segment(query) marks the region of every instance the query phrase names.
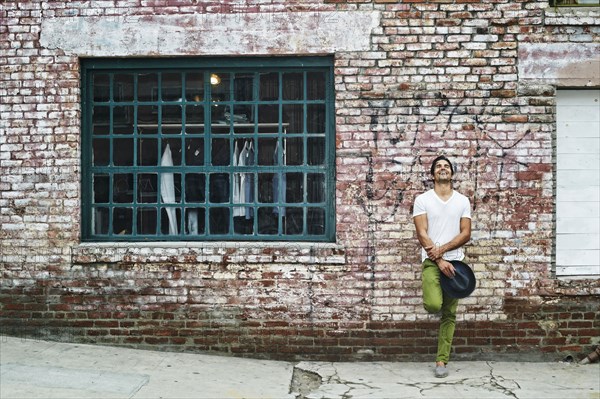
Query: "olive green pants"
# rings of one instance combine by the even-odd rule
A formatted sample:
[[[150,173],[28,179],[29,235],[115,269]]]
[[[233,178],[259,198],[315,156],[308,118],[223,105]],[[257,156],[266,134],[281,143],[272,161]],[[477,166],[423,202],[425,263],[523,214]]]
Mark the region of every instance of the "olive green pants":
[[[440,274],[441,272],[436,263],[427,258],[423,263],[422,279],[423,299],[424,309],[430,313],[437,313],[441,311],[441,319],[438,337],[438,345],[436,362],[441,361],[448,364],[450,355],[452,342],[454,334],[456,321],[456,312],[458,304],[458,299],[452,298],[444,294],[440,284]]]

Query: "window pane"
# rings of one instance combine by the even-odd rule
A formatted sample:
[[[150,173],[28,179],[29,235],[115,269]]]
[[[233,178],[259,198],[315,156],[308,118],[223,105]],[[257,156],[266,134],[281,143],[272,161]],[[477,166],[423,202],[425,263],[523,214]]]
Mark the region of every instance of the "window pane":
[[[210,232],[212,234],[228,234],[229,230],[229,208],[210,208],[209,212]]]
[[[161,126],[163,134],[182,134],[182,107],[179,105],[166,105],[162,107],[162,122]]]
[[[191,235],[201,235],[205,234],[205,209],[201,208],[187,208],[185,211],[186,218],[185,225],[186,231],[185,229],[186,234]]]
[[[92,110],[92,128],[93,134],[100,135],[105,135],[109,134],[110,130],[110,106],[94,106]]]
[[[138,139],[138,165],[143,166],[158,166],[158,140],[153,138],[150,139],[146,138]]]
[[[275,72],[265,73],[260,74],[259,100],[264,101],[274,101],[278,100],[279,96],[279,73]]]
[[[230,152],[229,139],[213,139],[212,142],[211,153],[212,161],[212,165],[217,166],[221,166],[230,165]]]
[[[308,165],[325,165],[325,137],[309,137],[307,140],[307,149]]]
[[[319,173],[307,173],[307,202],[312,203],[321,203],[325,201],[325,174]]]
[[[105,166],[109,165],[110,159],[110,139],[93,139],[93,155],[92,164],[95,166]]]
[[[181,165],[182,157],[181,142],[181,138],[170,138],[162,140],[162,144],[163,152],[161,162],[161,166],[177,166]]]
[[[278,161],[278,155],[275,149],[278,149],[277,142],[278,140],[275,138],[258,138],[258,165],[276,165]]]
[[[263,207],[258,209],[258,234],[274,235],[278,235],[278,224],[279,218],[277,213],[276,208],[270,207]]]
[[[109,75],[105,74],[95,74],[93,80],[93,100],[96,102],[108,102],[110,99],[110,86]]]
[[[132,102],[134,99],[133,95],[134,89],[134,80],[133,75],[129,74],[115,74],[114,77],[113,97],[115,102]]]
[[[158,134],[158,107],[153,105],[139,105],[138,108],[138,131],[143,134]]]
[[[254,220],[252,217],[238,216],[234,216],[234,234],[249,235],[253,234],[253,228]]]
[[[133,174],[129,173],[123,174],[124,173],[113,174],[113,203],[133,203]]]
[[[92,208],[92,216],[93,230],[94,234],[107,235],[109,230],[109,223],[110,215],[109,208],[102,207],[98,208]]]
[[[303,174],[301,173],[286,173],[285,175],[286,183],[286,203],[298,203],[303,202],[303,187],[304,189]]]
[[[133,139],[113,139],[113,164],[116,166],[133,166],[133,151],[134,147],[133,143]]]
[[[325,104],[311,104],[307,106],[307,133],[325,133]]]
[[[163,207],[161,210],[161,233],[165,235],[179,235],[179,227],[180,223],[181,213],[179,208],[167,207]]]
[[[133,231],[132,232],[133,218],[133,212],[132,208],[124,208],[118,207],[113,209],[113,234],[122,235],[131,235]]]
[[[110,180],[110,176],[106,174],[93,174],[93,191],[94,189],[93,202],[96,203],[108,203],[110,200],[109,196]]]
[[[224,203],[230,201],[230,193],[229,174],[223,173],[210,174],[209,198],[211,203]]]
[[[325,100],[325,72],[307,72],[307,100]]]
[[[181,201],[181,173],[170,173],[166,172],[159,175],[161,176],[160,189],[161,201],[166,204],[177,203]]]
[[[204,98],[204,72],[196,72],[192,73],[186,73],[186,99],[189,103],[191,101],[198,102],[202,102]]]
[[[258,106],[258,123],[279,123],[279,106],[276,104],[263,104]]]
[[[276,175],[272,173],[258,173],[258,202],[265,203],[272,203],[276,197],[274,194],[274,180]]]
[[[325,234],[325,210],[322,208],[308,208],[307,219],[307,229],[309,235],[321,235]]]
[[[185,159],[186,165],[195,166],[199,166],[204,165],[204,139],[200,138],[187,138],[185,141]]]
[[[283,90],[283,100],[303,100],[303,73],[284,73],[283,76],[282,88]]]
[[[138,101],[158,101],[158,74],[154,73],[148,74],[138,74]]]
[[[133,121],[133,106],[117,106],[113,108],[113,134],[132,134],[134,130]]]
[[[193,173],[188,173],[185,177],[185,203],[201,203],[205,202],[205,177],[203,174]]]
[[[290,133],[304,133],[304,121],[303,104],[287,104],[283,106],[283,120],[285,132]]]
[[[137,233],[145,235],[155,235],[157,231],[157,212],[156,208],[137,208]]]
[[[303,230],[303,208],[288,207],[286,210],[286,217],[284,225],[286,234],[302,234]]]
[[[238,73],[235,75],[234,86],[234,101],[252,101],[253,99],[254,77],[253,73],[244,74],[246,73]]]
[[[286,142],[285,161],[284,159],[286,165],[302,165],[303,163],[304,152],[303,148],[303,139],[300,137],[296,137],[292,138],[288,138],[284,139],[285,144]]]
[[[157,203],[158,196],[157,183],[157,173],[148,174],[144,173],[138,175],[138,203]]]
[[[224,73],[211,73],[211,101],[215,102],[228,101],[230,100],[230,74]]]
[[[194,134],[203,133],[204,131],[204,107],[201,105],[186,105],[186,133]]]
[[[182,77],[180,73],[162,73],[162,86],[161,97],[163,101],[181,101],[182,97]]]

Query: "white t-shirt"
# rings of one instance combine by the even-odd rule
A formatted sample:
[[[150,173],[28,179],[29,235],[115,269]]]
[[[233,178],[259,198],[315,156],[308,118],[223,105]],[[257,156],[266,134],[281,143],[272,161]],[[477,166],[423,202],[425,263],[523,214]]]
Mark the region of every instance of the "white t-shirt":
[[[469,199],[465,196],[453,190],[451,197],[445,203],[432,189],[416,197],[414,205],[413,217],[426,213],[428,222],[427,233],[435,245],[443,245],[450,241],[460,233],[460,219],[465,217],[471,219],[471,207]],[[446,252],[442,257],[448,261],[455,260],[463,260],[464,256],[464,251],[462,247]],[[422,262],[428,257],[426,251],[422,248]]]

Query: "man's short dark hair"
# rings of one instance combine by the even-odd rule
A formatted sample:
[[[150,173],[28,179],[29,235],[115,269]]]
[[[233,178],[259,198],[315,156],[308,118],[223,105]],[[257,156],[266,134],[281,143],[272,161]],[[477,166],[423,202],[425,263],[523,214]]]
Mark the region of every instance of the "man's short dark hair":
[[[437,163],[438,162],[442,160],[446,161],[449,165],[451,170],[451,174],[454,175],[454,171],[453,166],[449,159],[446,156],[442,155],[434,159],[434,160],[432,163],[430,171],[431,175],[434,175],[435,167]]]

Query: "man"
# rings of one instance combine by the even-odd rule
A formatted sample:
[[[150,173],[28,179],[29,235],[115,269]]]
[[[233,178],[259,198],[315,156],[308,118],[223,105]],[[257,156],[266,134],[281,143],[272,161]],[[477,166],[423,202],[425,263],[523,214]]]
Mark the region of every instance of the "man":
[[[467,197],[453,190],[452,183],[454,172],[451,162],[444,156],[439,156],[433,161],[430,171],[433,178],[434,188],[418,196],[414,202],[413,217],[418,239],[422,247],[422,278],[424,307],[430,313],[436,313],[441,311],[441,321],[438,336],[438,346],[435,371],[435,376],[442,378],[448,375],[447,365],[449,358],[455,328],[456,312],[459,300],[446,295],[443,291],[440,284],[440,272],[452,279],[455,273],[454,267],[450,261],[464,259],[464,253],[462,246],[470,240],[471,230],[471,205]]]

